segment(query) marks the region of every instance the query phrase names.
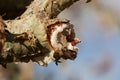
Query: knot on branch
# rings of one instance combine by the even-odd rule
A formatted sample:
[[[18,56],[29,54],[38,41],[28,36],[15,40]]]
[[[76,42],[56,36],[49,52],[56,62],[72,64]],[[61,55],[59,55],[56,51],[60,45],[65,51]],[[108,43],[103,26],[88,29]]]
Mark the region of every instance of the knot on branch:
[[[57,61],[58,63],[60,58],[67,59],[72,59],[72,60],[76,58],[78,49],[75,45],[81,41],[77,38],[75,38],[75,33],[73,27],[73,25],[69,23],[69,21],[65,19],[55,19],[50,21],[51,23],[47,28],[47,37],[51,46],[54,51],[55,51],[54,56],[56,63],[57,65]]]

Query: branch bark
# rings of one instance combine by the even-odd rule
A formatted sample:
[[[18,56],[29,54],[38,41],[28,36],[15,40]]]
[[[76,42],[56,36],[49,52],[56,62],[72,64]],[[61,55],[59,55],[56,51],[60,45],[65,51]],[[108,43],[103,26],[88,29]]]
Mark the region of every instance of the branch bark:
[[[76,38],[75,39],[75,34],[73,29],[73,25],[69,23],[69,21],[65,19],[59,19],[58,20],[57,15],[66,8],[68,7],[78,0],[34,0],[23,14],[19,17],[14,20],[9,20],[3,21],[4,25],[1,27],[5,27],[4,32],[5,37],[2,38],[6,38],[2,40],[5,41],[4,44],[0,44],[4,47],[0,47],[1,51],[0,58],[0,64],[4,65],[4,64],[12,62],[28,62],[31,60],[40,64],[40,65],[47,66],[51,61],[55,61],[56,63],[60,61],[58,60],[62,58],[65,59],[75,59],[77,54],[78,48],[74,46],[79,42],[81,41]]]

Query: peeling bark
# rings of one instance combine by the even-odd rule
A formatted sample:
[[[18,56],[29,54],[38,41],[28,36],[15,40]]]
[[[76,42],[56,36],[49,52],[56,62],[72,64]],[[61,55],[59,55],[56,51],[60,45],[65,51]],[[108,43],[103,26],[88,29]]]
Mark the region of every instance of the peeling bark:
[[[6,41],[0,42],[0,44],[4,45],[3,48],[3,50],[0,46],[0,48],[2,51],[0,55],[0,63],[3,64],[9,63],[12,62],[28,62],[31,60],[40,64],[40,65],[47,66],[51,61],[55,61],[57,65],[57,63],[61,58],[66,59],[70,59],[74,60],[76,58],[78,49],[78,48],[74,46],[81,41],[75,37],[75,34],[73,29],[73,25],[69,23],[69,21],[65,19],[59,19],[58,20],[57,15],[66,8],[68,7],[78,0],[34,0],[23,14],[19,17],[14,20],[8,20],[4,21],[4,22],[6,26],[4,32],[5,38]],[[0,27],[1,29],[2,31],[2,27]]]

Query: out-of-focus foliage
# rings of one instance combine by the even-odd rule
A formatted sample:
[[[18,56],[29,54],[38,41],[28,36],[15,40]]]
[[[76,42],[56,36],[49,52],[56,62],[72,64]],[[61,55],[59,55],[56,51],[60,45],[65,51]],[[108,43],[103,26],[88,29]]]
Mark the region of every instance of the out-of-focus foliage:
[[[14,0],[0,0],[0,15],[2,15],[4,19],[13,19],[19,16],[25,11],[27,6],[32,2],[30,1],[34,1],[32,0],[16,0],[18,1]]]

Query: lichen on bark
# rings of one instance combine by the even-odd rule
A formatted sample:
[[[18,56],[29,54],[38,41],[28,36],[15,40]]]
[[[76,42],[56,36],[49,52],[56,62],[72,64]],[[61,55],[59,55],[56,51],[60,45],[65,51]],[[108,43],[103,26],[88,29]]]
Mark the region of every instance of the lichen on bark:
[[[6,64],[12,62],[28,62],[31,60],[40,64],[40,65],[47,66],[51,61],[55,61],[56,63],[60,61],[58,60],[62,58],[65,59],[75,59],[77,55],[78,48],[74,45],[81,41],[75,38],[75,33],[71,31],[73,31],[73,25],[66,19],[59,19],[58,20],[57,15],[66,8],[68,7],[78,0],[34,0],[28,7],[26,11],[19,17],[14,20],[5,20],[4,23],[6,27],[5,28],[5,35],[6,41],[5,41],[3,49],[0,55],[0,64]],[[58,46],[56,47],[52,44],[56,44],[56,42]],[[48,31],[50,32],[52,33],[48,33]],[[54,38],[55,40],[55,41],[53,40]],[[65,41],[66,43],[63,42]]]

